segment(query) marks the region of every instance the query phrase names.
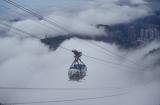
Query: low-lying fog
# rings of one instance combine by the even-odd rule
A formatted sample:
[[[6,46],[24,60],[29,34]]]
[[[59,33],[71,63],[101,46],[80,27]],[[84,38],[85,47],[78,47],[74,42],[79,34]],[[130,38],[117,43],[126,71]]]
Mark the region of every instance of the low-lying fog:
[[[55,100],[61,100],[81,98],[100,97],[107,96],[111,96],[113,97],[108,97],[100,99],[92,100],[88,100],[71,102],[51,103],[47,103],[46,105],[100,105],[136,105],[160,105],[160,90],[159,92],[160,84],[160,70],[159,72],[160,67],[153,67],[154,63],[159,55],[152,55],[148,57],[144,57],[149,51],[160,46],[158,42],[153,42],[144,47],[138,49],[128,50],[123,50],[117,49],[116,45],[112,45],[105,43],[92,41],[92,43],[95,43],[117,54],[126,57],[122,59],[122,57],[107,55],[107,52],[93,45],[87,41],[74,38],[67,40],[60,45],[69,49],[76,49],[83,52],[84,54],[98,58],[118,63],[119,65],[108,64],[106,63],[82,56],[83,62],[87,65],[88,69],[87,76],[85,79],[78,82],[69,81],[67,73],[69,67],[73,61],[73,54],[59,47],[56,51],[50,51],[47,46],[43,44],[38,40],[33,39],[29,38],[24,39],[20,39],[17,37],[7,37],[3,38],[0,38],[0,86],[5,87],[12,87],[53,88],[92,88],[87,90],[21,90],[0,90],[0,100],[2,103],[27,102]],[[132,63],[128,60],[133,60],[136,64]],[[147,66],[147,68],[143,68]],[[96,88],[98,89],[91,89]],[[111,95],[118,95],[114,96]]]

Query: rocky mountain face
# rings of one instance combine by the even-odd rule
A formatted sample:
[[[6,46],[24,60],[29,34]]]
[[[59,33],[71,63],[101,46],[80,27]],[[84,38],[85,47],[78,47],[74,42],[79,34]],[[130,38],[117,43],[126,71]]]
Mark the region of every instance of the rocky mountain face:
[[[156,48],[151,50],[147,53],[146,54],[144,57],[155,56],[156,57],[156,61],[154,62],[154,66],[159,66],[160,64],[160,55],[159,57],[160,53],[160,47]]]
[[[101,24],[97,25],[97,28],[104,28],[106,33],[106,36],[90,37],[89,36],[83,37],[86,35],[68,35],[70,36],[63,35],[55,37],[42,39],[41,41],[48,45],[53,47],[54,48],[58,47],[59,44],[65,40],[73,37],[77,37],[82,39],[91,40],[102,41],[108,43],[114,43],[118,45],[119,47],[124,48],[132,48],[139,47],[139,46],[144,44],[148,42],[150,42],[154,40],[160,40],[160,11],[156,11],[154,15],[142,18],[131,22],[126,24],[120,24],[112,26]]]
[[[113,26],[104,25],[100,25],[97,27],[104,27],[106,31],[107,34],[108,32],[108,39],[112,42],[114,42],[123,47],[127,48],[131,47],[135,47],[145,43],[148,42],[155,40],[160,40],[160,20],[159,16],[153,15],[155,16],[151,16],[147,17],[134,21],[131,23],[125,24],[121,24]]]

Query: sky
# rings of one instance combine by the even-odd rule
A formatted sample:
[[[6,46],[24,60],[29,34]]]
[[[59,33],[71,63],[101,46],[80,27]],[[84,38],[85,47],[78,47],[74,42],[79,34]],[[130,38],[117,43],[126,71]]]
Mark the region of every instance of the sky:
[[[99,105],[118,105],[159,105],[160,103],[159,96],[160,98],[160,75],[159,66],[154,65],[160,56],[157,54],[144,57],[150,51],[160,47],[159,42],[155,41],[144,46],[138,49],[123,50],[118,48],[116,45],[95,41],[91,41],[119,55],[124,56],[125,60],[120,57],[114,57],[109,55],[103,50],[93,45],[86,40],[74,38],[65,41],[60,45],[72,50],[76,48],[84,54],[98,58],[118,63],[119,65],[106,64],[106,63],[98,61],[82,56],[82,60],[87,66],[88,70],[85,79],[78,82],[69,81],[67,73],[70,65],[73,61],[73,54],[62,49],[60,47],[54,51],[49,50],[48,46],[45,45],[39,41],[39,39],[32,38],[25,34],[14,30],[14,27],[35,35],[37,37],[43,38],[47,35],[52,37],[60,35],[66,35],[67,32],[54,26],[52,26],[43,20],[38,19],[27,14],[20,10],[10,6],[11,5],[6,4],[0,0],[0,3],[10,8],[9,10],[5,10],[0,7],[0,14],[1,23],[11,24],[10,28],[0,25],[0,86],[9,87],[58,88],[98,88],[96,90],[92,89],[88,90],[42,90],[0,90],[0,102],[3,103],[26,102],[42,101],[51,100],[51,101],[58,100],[67,100],[81,98],[90,98],[107,96],[106,98],[100,99],[80,101],[56,103],[47,103],[44,105]],[[27,7],[35,9],[37,11],[47,19],[55,21],[70,32],[93,37],[101,35],[106,35],[103,28],[97,28],[96,25],[99,24],[112,25],[131,22],[137,19],[152,15],[156,7],[152,5],[160,2],[153,0],[146,1],[142,0],[47,0],[43,1],[35,0],[32,2],[29,0],[14,0],[17,2]],[[137,65],[129,62],[125,59],[129,59],[135,61]],[[21,18],[17,21],[9,21],[14,18]],[[146,68],[142,70],[142,67],[150,66],[150,68]],[[124,65],[131,67],[127,69]],[[109,97],[116,94],[118,96]]]
[[[99,24],[112,25],[124,23],[128,23],[137,19],[145,17],[153,14],[153,9],[149,4],[151,3],[141,0],[135,0],[137,1],[131,0],[132,1],[126,0],[75,0],[71,0],[65,1],[67,0],[55,1],[47,0],[44,4],[42,1],[38,4],[35,0],[32,4],[27,0],[23,1],[17,1],[18,3],[31,9],[34,10],[43,16],[44,18],[49,19],[55,22],[60,25],[64,28],[71,33],[84,35],[91,36],[104,35],[105,33],[103,28],[97,28],[98,23]],[[3,0],[2,4],[10,8],[6,11],[3,11],[3,10],[1,19],[6,20],[22,19],[22,21],[15,22],[11,23],[14,27],[22,29],[26,31],[29,31],[40,36],[41,37],[46,35],[51,36],[55,36],[60,35],[67,34],[64,30],[53,27],[58,31],[48,29],[51,26],[42,20],[35,20],[38,18],[34,18],[30,15],[5,3]],[[39,29],[42,25],[39,24],[46,24],[47,29],[43,27],[43,29],[39,31]],[[56,6],[52,6],[53,3]],[[33,30],[37,30],[38,31],[33,31]]]

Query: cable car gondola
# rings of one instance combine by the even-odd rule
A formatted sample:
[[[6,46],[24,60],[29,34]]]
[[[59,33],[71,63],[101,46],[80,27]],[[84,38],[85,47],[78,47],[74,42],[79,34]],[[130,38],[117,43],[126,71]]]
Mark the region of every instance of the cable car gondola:
[[[82,52],[80,52],[76,50],[72,50],[72,51],[74,54],[74,58],[75,58],[72,64],[69,69],[68,74],[69,79],[74,81],[78,81],[82,79],[86,76],[87,68],[85,64],[81,61],[80,57],[82,56]]]

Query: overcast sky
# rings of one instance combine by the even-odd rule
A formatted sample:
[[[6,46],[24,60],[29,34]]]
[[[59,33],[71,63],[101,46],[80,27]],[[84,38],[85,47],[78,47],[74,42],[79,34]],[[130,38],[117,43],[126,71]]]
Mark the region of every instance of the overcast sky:
[[[88,0],[49,0],[38,2],[36,0],[31,3],[31,2],[27,0],[21,1],[22,0],[17,0],[18,3],[22,5],[31,9],[32,8],[33,9],[44,17],[49,19],[57,23],[70,32],[78,34],[91,36],[104,35],[104,30],[100,28],[99,29],[95,26],[99,24],[112,25],[131,22],[134,20],[148,16],[153,14],[153,9],[150,2],[141,0]],[[22,18],[24,20],[12,23],[13,26],[24,30],[27,31],[33,32],[33,34],[36,34],[42,37],[43,36],[47,34],[49,36],[55,36],[61,34],[67,34],[61,29],[55,29],[60,31],[51,30],[44,28],[39,31],[39,28],[42,26],[37,24],[44,24],[48,25],[45,21],[41,20],[36,20],[28,14],[8,4],[7,4],[3,1],[1,1],[1,5],[2,4],[10,8],[11,9],[5,9],[1,6],[1,19],[5,20],[9,20]],[[30,27],[28,28],[25,27]]]

